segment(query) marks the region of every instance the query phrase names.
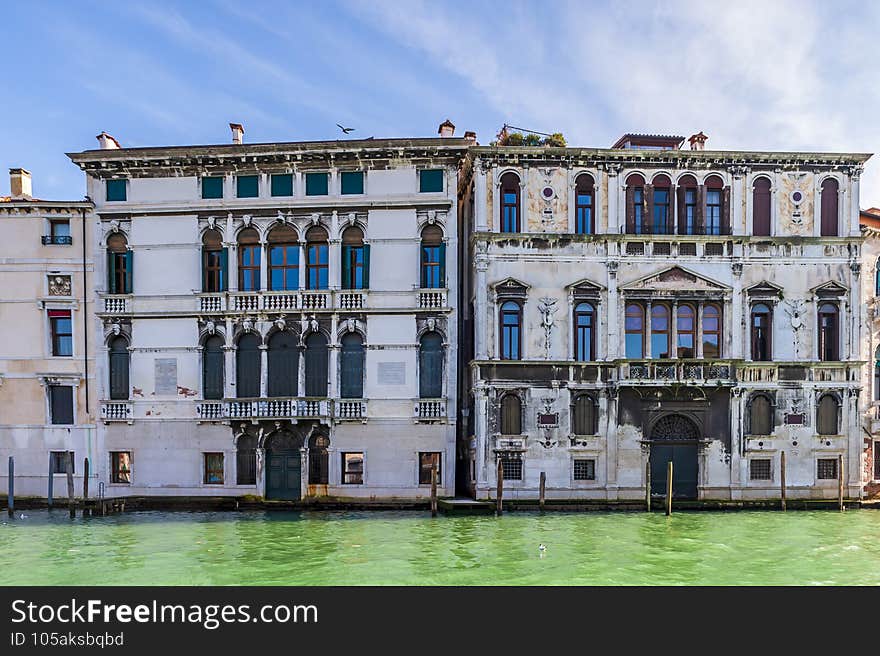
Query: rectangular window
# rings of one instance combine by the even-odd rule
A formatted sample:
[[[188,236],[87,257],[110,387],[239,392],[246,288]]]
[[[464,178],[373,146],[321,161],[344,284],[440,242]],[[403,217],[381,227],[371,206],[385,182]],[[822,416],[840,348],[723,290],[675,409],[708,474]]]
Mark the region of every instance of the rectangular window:
[[[575,481],[590,481],[595,480],[595,459],[575,459],[573,466],[573,475]]]
[[[239,291],[256,291],[260,289],[261,247],[257,245],[239,245]]]
[[[116,484],[131,484],[131,453],[127,451],[121,452],[110,452],[111,479],[111,483]]]
[[[342,250],[343,265],[342,266],[342,283],[343,289],[365,289],[365,246],[353,246],[343,245]]]
[[[201,179],[201,197],[204,199],[219,199],[223,198],[223,192],[224,178],[221,176],[216,176],[212,177],[205,177]]]
[[[363,484],[364,466],[364,457],[362,452],[352,453],[341,453],[342,463],[342,484]]]
[[[307,246],[307,289],[313,290],[318,289],[327,289],[329,285],[329,248],[327,243],[314,243]]]
[[[441,281],[441,251],[442,245],[424,245],[421,247],[422,253],[422,279],[421,284],[422,288],[428,289],[441,288],[446,281]]]
[[[237,198],[256,198],[259,194],[259,176],[255,175],[250,175],[246,176],[237,176]]]
[[[721,191],[709,189],[706,195],[706,207],[705,234],[710,235],[721,235]]]
[[[208,292],[219,292],[224,291],[224,268],[225,250],[203,250],[203,291]]]
[[[219,452],[204,453],[204,484],[223,484],[224,480],[224,454]]]
[[[437,452],[419,452],[419,485],[431,484],[432,474],[433,467],[436,465],[437,471],[437,479],[438,485],[440,485],[441,475],[441,453]]]
[[[817,464],[817,478],[821,480],[836,480],[838,477],[838,461],[836,457],[832,459],[818,459]]]
[[[752,459],[749,461],[750,471],[750,480],[771,480],[771,459]]]
[[[74,424],[73,400],[73,386],[51,385],[48,388],[50,407],[51,423],[58,425],[70,425]]]
[[[654,234],[665,234],[669,233],[670,197],[669,189],[658,189],[654,190],[653,198],[654,202],[653,231]]]
[[[643,216],[643,204],[644,200],[643,195],[643,190],[640,186],[634,189],[633,196],[633,203],[635,234],[643,234],[645,231]]]
[[[49,235],[43,237],[42,244],[61,245],[72,245],[72,238],[70,228],[70,222],[67,220],[51,220],[49,223]]]
[[[419,189],[420,193],[431,193],[443,191],[444,173],[443,169],[427,169],[419,171]]]
[[[269,290],[274,291],[287,291],[299,289],[299,256],[300,248],[298,244],[291,245],[272,245],[269,250]],[[256,273],[258,279],[259,269],[257,266]]]
[[[328,195],[328,173],[307,173],[305,177],[306,187],[306,196],[315,196]]]
[[[341,172],[341,192],[343,195],[354,194],[364,194],[364,174],[361,170],[356,172]]]
[[[684,234],[688,235],[692,235],[696,234],[696,208],[697,204],[696,197],[696,190],[692,188],[687,188],[685,192],[685,230]],[[684,255],[689,253],[680,253]]]
[[[273,174],[271,177],[271,195],[274,197],[286,197],[293,196],[293,174]]]
[[[106,200],[111,202],[127,200],[127,180],[123,179],[118,179],[114,180],[106,180]]]
[[[521,457],[517,454],[506,454],[501,456],[502,470],[502,474],[503,480],[516,480],[521,481],[523,477],[523,463]]]
[[[67,467],[68,451],[50,451],[51,465],[51,474],[67,474]],[[71,459],[71,473],[75,473],[75,461]]]
[[[52,352],[52,356],[73,356],[72,326],[71,313],[69,310],[49,310],[48,314],[50,325]]]

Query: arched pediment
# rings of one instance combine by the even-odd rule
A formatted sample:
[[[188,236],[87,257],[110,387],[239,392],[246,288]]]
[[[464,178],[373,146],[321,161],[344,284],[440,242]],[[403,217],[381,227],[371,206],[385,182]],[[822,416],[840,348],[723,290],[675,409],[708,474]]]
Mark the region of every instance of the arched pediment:
[[[745,290],[748,295],[755,297],[776,297],[781,298],[783,295],[783,288],[768,281],[763,281],[749,287]]]
[[[630,291],[690,291],[723,293],[731,290],[731,288],[716,281],[678,266],[673,266],[621,286],[621,290]]]
[[[813,294],[820,298],[838,298],[846,295],[848,291],[846,287],[835,281],[829,281],[827,282],[815,287],[810,290]]]
[[[525,297],[530,287],[528,284],[511,277],[510,277],[491,285],[497,295],[510,296]]]

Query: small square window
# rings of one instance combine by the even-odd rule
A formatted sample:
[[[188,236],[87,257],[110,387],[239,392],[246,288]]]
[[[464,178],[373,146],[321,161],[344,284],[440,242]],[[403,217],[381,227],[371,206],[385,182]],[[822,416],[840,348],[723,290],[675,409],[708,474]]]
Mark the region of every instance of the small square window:
[[[271,195],[274,197],[278,197],[293,196],[293,174],[273,174],[271,177]]]
[[[211,177],[204,177],[201,181],[201,197],[204,199],[219,199],[223,198],[223,192],[224,178],[221,176],[215,176]]]
[[[821,480],[836,480],[838,477],[838,460],[836,459],[819,459],[817,462],[817,478]]]
[[[573,475],[575,481],[592,481],[596,479],[595,470],[595,459],[575,459],[573,463]]]
[[[48,316],[50,324],[52,355],[68,357],[73,355],[72,327],[71,312],[68,310],[48,310]]]
[[[56,245],[72,245],[72,238],[70,228],[70,222],[67,220],[51,220],[49,223],[49,235],[43,237],[42,243]]]
[[[55,425],[70,425],[74,424],[73,400],[73,387],[68,385],[50,385],[48,388],[50,407],[51,423]]]
[[[204,474],[204,484],[224,484],[224,455],[222,452],[204,453],[204,463],[205,467]]]
[[[106,201],[127,201],[127,180],[124,179],[106,180]]]
[[[328,173],[307,173],[305,177],[306,179],[306,195],[309,196],[328,195]]]
[[[237,198],[254,198],[258,197],[259,187],[259,178],[255,175],[250,175],[246,176],[237,176]]]
[[[432,470],[436,464],[437,470],[438,485],[440,484],[441,474],[441,453],[437,452],[419,452],[419,485],[431,484],[432,474]]]
[[[362,452],[350,453],[342,453],[342,484],[363,484],[364,466],[364,457]]]
[[[361,170],[356,172],[341,172],[341,192],[343,195],[356,194],[364,194],[364,174]]]
[[[131,484],[131,453],[126,451],[121,452],[110,452],[111,468],[111,483],[118,484]]]
[[[422,193],[443,192],[444,172],[442,169],[427,169],[419,171],[419,191]]]
[[[517,480],[521,481],[523,477],[523,463],[521,457],[518,455],[504,455],[501,457],[502,469],[502,474],[503,480]]]
[[[50,451],[51,465],[51,474],[67,474],[67,465],[68,451]],[[71,473],[75,473],[75,462],[72,458],[71,463]]]
[[[750,459],[750,480],[771,480],[771,459]]]

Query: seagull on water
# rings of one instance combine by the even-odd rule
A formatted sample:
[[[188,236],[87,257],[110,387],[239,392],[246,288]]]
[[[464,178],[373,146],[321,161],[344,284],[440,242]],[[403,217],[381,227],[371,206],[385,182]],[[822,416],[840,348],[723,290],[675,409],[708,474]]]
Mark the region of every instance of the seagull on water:
[[[538,550],[542,553],[546,551],[546,547],[542,542],[540,545],[539,543]]]

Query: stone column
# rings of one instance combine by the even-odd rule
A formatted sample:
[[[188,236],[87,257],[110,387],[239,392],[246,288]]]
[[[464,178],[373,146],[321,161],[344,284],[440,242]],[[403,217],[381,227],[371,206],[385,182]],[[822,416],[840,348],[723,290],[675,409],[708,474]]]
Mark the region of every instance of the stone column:
[[[620,329],[621,325],[617,274],[618,262],[614,260],[607,263],[607,297],[608,301],[604,319],[606,323],[606,329],[601,332],[604,342],[603,359],[612,360],[620,357],[621,351],[620,344],[621,336]]]
[[[334,399],[339,398],[339,383],[338,368],[339,354],[338,325],[338,316],[334,313],[331,317],[331,332],[329,348],[329,398]]]
[[[267,345],[262,344],[259,346],[261,361],[260,384],[260,398],[267,398],[268,372],[268,349]]]
[[[730,433],[731,437],[730,456],[730,484],[731,498],[741,498],[742,474],[742,460],[741,456],[742,446],[742,410],[743,398],[741,389],[734,389],[731,397],[730,418]]]
[[[269,257],[269,248],[268,244],[262,243],[260,245],[260,250],[261,264],[259,273],[260,275],[260,283],[259,288],[264,291],[268,290],[268,279]]]
[[[529,173],[529,166],[524,166],[521,171],[520,190],[520,231],[524,233],[530,232],[529,226],[528,195]]]
[[[606,476],[606,494],[608,499],[616,499],[618,495],[618,455],[617,424],[618,398],[613,391],[607,389],[604,396],[605,406],[605,432]]]
[[[848,303],[843,304],[849,308],[850,331],[849,347],[848,351],[850,360],[860,360],[862,356],[861,350],[862,340],[861,334],[862,330],[862,314],[863,304],[861,291],[861,263],[857,261],[852,261],[850,265],[851,274],[850,279],[850,286]],[[872,358],[872,354],[868,354],[868,359]]]
[[[653,355],[652,352],[652,323],[651,319],[652,315],[652,302],[650,299],[646,305],[644,325],[645,333],[645,342],[644,355],[645,359],[651,359]]]
[[[236,396],[235,383],[236,372],[235,367],[235,349],[232,343],[232,334],[231,321],[226,321],[226,345],[223,347],[224,351],[224,398],[233,398]]]
[[[298,289],[303,290],[307,289],[308,272],[307,265],[307,245],[305,241],[305,232],[301,236],[301,240],[299,246],[299,272]]]
[[[849,228],[842,233],[854,237],[859,237],[861,234],[859,221],[860,208],[859,210],[860,196],[860,181],[861,167],[855,167],[852,172],[850,178],[851,182],[850,203]]]
[[[607,232],[610,234],[620,234],[620,223],[618,213],[620,188],[619,187],[619,167],[611,164],[608,168],[608,192],[607,203],[608,207],[607,226]]]
[[[237,292],[239,279],[238,272],[238,259],[237,242],[233,241],[227,242],[228,254],[228,271],[227,290],[231,292]]]
[[[729,307],[731,329],[730,335],[724,340],[728,343],[728,348],[721,352],[721,356],[725,358],[739,359],[743,357],[743,345],[744,341],[743,328],[743,304],[742,281],[741,274],[743,265],[736,263],[733,265],[734,281],[732,296],[730,302],[726,304]]]
[[[477,499],[481,496],[480,489],[488,487],[487,476],[487,462],[490,458],[491,451],[488,442],[488,405],[487,390],[483,381],[478,381],[473,391],[474,397],[474,409],[475,413],[474,424],[476,447],[475,457],[476,463],[476,477]]]
[[[475,232],[481,232],[488,231],[486,173],[486,164],[478,158],[474,162],[475,177],[474,178],[474,214]]]
[[[571,168],[566,168],[567,178],[567,194],[568,198],[567,213],[567,224],[569,233],[576,233],[577,229],[575,212],[576,200],[576,195],[575,190],[576,186],[574,177]],[[595,224],[596,212],[595,189],[599,187],[598,182],[594,187],[594,194],[593,198],[594,204],[594,215],[593,220]],[[592,232],[596,233],[599,231],[594,228]]]
[[[330,239],[328,246],[328,285],[330,290],[339,290],[341,287],[341,239]]]
[[[573,294],[570,289],[567,296],[568,322],[562,322],[563,326],[567,323],[570,327],[570,333],[566,350],[568,361],[574,360],[576,355],[574,345],[577,334],[577,327],[574,315],[574,299]],[[594,336],[597,329],[598,331],[598,325],[593,326]],[[596,359],[596,355],[594,352],[593,359]]]
[[[488,330],[489,310],[487,280],[487,272],[489,263],[488,256],[485,251],[486,242],[477,242],[476,247],[478,251],[475,259],[476,263],[474,323],[475,355],[476,360],[485,360],[489,358],[488,345]],[[462,304],[466,306],[467,302],[463,300]],[[481,246],[483,250],[480,252]]]
[[[670,357],[673,359],[677,359],[678,355],[677,351],[678,347],[677,320],[678,312],[678,301],[674,300],[672,304],[670,335],[671,342],[670,345]]]
[[[696,346],[696,356],[699,360],[703,358],[703,303],[698,303],[697,306]]]

